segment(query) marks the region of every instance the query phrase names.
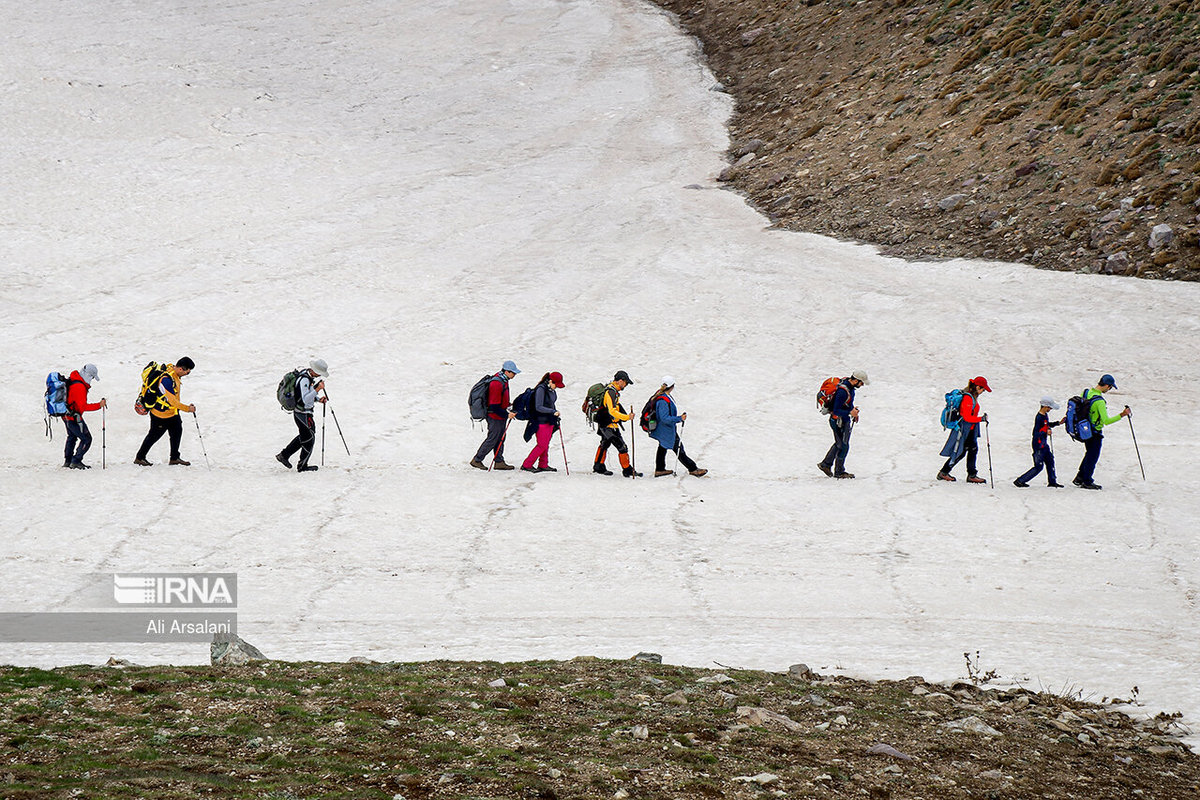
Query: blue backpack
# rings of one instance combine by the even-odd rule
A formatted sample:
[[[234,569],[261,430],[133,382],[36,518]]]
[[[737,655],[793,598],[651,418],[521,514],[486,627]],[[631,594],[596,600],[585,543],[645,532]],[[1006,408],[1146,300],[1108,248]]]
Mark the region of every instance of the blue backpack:
[[[941,416],[941,424],[943,428],[949,429],[958,428],[961,421],[961,403],[963,395],[963,389],[956,389],[945,394],[945,406],[942,411]]]
[[[71,413],[67,405],[67,395],[69,384],[73,382],[59,372],[50,372],[46,378],[45,405],[47,415],[59,417]]]
[[[524,390],[512,403],[512,409],[517,420],[528,421],[533,410],[533,402],[534,388],[531,387]]]
[[[1067,401],[1064,419],[1064,427],[1069,436],[1075,441],[1084,442],[1090,439],[1094,432],[1090,417],[1090,409],[1099,395],[1094,393],[1092,396],[1085,399],[1082,395],[1073,397]]]

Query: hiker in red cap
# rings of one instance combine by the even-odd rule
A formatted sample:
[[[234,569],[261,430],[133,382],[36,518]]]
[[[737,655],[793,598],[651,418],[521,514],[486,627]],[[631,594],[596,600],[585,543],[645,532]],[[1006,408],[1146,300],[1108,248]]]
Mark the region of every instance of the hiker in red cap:
[[[524,436],[526,442],[536,434],[536,443],[522,464],[521,470],[528,472],[556,472],[556,468],[549,466],[548,454],[550,443],[554,433],[560,427],[560,415],[556,408],[556,389],[564,386],[562,373],[550,372],[544,375],[535,388],[530,406],[529,420]]]
[[[958,407],[958,420],[940,454],[948,458],[937,476],[938,480],[953,482],[957,480],[950,473],[956,464],[966,455],[968,483],[984,484],[988,482],[977,474],[976,460],[978,453],[978,441],[979,424],[987,422],[987,414],[980,414],[978,398],[981,392],[992,392],[984,376],[978,376],[969,381],[962,393],[961,401]]]

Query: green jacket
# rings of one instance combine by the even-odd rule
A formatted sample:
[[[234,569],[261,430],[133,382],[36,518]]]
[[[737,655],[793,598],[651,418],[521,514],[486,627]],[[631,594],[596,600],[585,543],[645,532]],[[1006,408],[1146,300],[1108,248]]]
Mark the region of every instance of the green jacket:
[[[1091,404],[1089,412],[1089,418],[1095,431],[1101,431],[1104,426],[1115,423],[1120,422],[1121,418],[1120,415],[1113,417],[1108,416],[1107,407],[1103,394],[1094,389],[1086,389],[1082,396],[1085,401],[1094,396],[1097,399]]]

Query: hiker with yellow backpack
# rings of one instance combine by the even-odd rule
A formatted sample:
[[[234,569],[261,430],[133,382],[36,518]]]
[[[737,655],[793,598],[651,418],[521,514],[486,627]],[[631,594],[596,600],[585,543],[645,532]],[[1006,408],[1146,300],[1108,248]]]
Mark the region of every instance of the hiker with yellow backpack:
[[[140,466],[152,466],[147,457],[150,449],[165,434],[169,436],[171,465],[190,466],[190,462],[182,459],[180,452],[182,433],[182,421],[179,416],[180,411],[195,413],[195,406],[182,403],[181,397],[181,380],[196,367],[191,358],[184,356],[174,364],[159,364],[152,361],[144,370],[142,392],[134,407],[138,414],[150,416],[150,428],[137,453],[134,463]]]

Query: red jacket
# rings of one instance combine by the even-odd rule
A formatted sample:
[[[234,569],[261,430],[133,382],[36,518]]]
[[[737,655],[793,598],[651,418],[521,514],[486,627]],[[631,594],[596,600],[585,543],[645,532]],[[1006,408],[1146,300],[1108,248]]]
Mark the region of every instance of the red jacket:
[[[488,389],[488,397],[489,417],[493,419],[506,419],[510,401],[508,380],[504,377],[503,373],[499,373],[490,381]]]
[[[969,423],[978,423],[982,421],[982,415],[978,413],[979,405],[978,400],[968,392],[964,392],[960,406],[960,413],[963,420]]]
[[[89,387],[80,374],[78,370],[71,372],[68,385],[66,406],[76,416],[80,416],[84,412],[94,411],[101,408],[100,403],[88,404],[87,397]]]

